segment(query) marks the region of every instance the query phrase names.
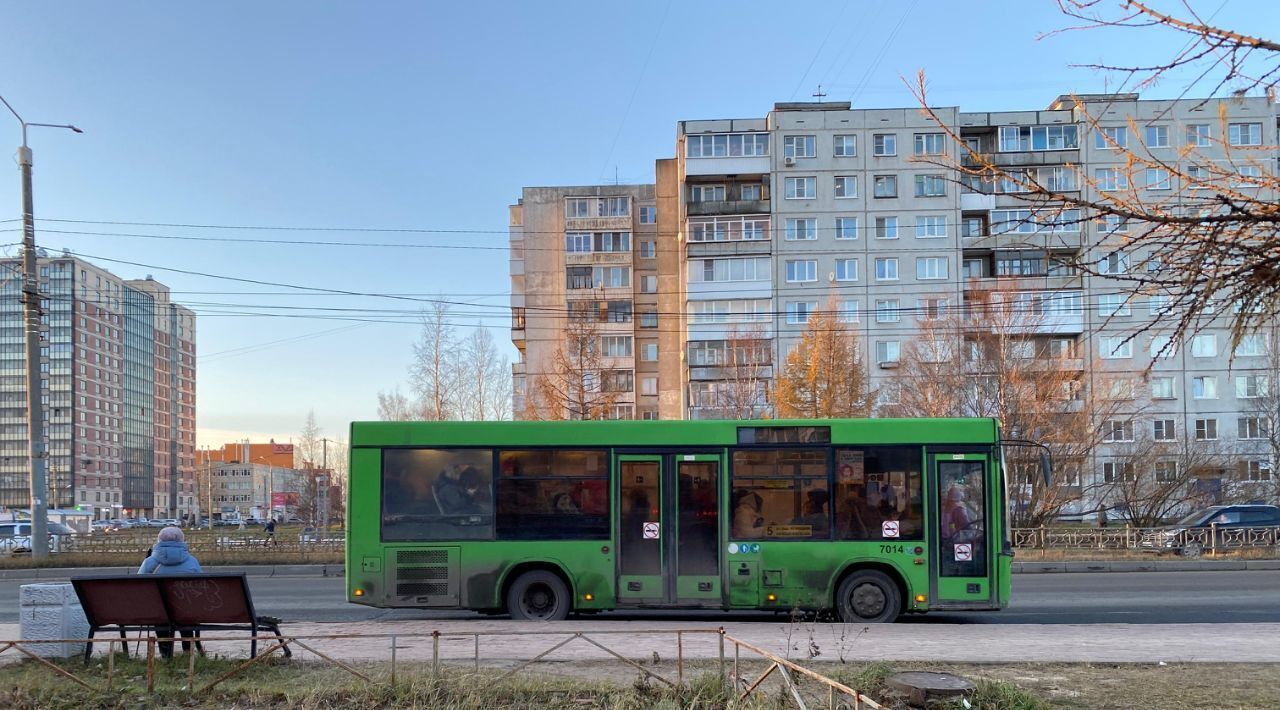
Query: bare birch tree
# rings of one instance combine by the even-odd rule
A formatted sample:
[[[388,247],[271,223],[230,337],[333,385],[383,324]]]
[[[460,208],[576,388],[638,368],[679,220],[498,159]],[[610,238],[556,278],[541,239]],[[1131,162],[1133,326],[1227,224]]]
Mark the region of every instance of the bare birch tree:
[[[511,375],[509,359],[499,356],[491,330],[477,325],[462,344],[459,355],[459,381],[457,391],[459,418],[480,421],[508,418],[507,413],[510,408],[510,389]]]
[[[1167,59],[1142,66],[1091,65],[1095,69],[1118,73],[1129,91],[1151,86],[1176,69],[1196,70],[1198,79],[1186,87],[1188,91],[1207,78],[1213,95],[1231,94],[1205,103],[1217,105],[1216,126],[1187,140],[1179,150],[1160,150],[1161,145],[1149,145],[1131,118],[1124,144],[1101,129],[1100,120],[1110,105],[1108,97],[1089,97],[1059,107],[1071,111],[1118,156],[1117,165],[1102,178],[1082,174],[1065,183],[1057,177],[1042,180],[1040,171],[1016,168],[967,142],[929,106],[923,73],[912,88],[924,111],[959,147],[957,155],[918,159],[947,169],[958,184],[999,184],[1029,208],[1032,221],[1082,222],[1090,220],[1125,228],[1104,232],[1076,265],[1084,273],[1107,278],[1129,291],[1168,298],[1167,326],[1175,341],[1199,330],[1211,319],[1215,303],[1236,304],[1230,317],[1233,342],[1280,316],[1280,241],[1274,238],[1280,226],[1280,181],[1272,167],[1276,148],[1259,136],[1234,134],[1227,122],[1226,106],[1253,91],[1272,97],[1280,74],[1280,43],[1209,25],[1186,3],[1183,17],[1164,14],[1134,0],[1058,0],[1062,12],[1083,24],[1060,31],[1119,29],[1131,32],[1169,32],[1188,39],[1186,48]],[[1115,254],[1127,254],[1133,267],[1120,274],[1107,267]],[[1149,179],[1157,181],[1160,192],[1147,191]],[[1139,324],[1136,334],[1152,326]]]
[[[875,395],[869,388],[866,366],[860,353],[855,331],[838,322],[835,316],[837,306],[834,299],[829,299],[824,307],[810,316],[807,328],[801,340],[788,356],[774,382],[772,399],[778,418],[837,418],[870,416]]]
[[[601,350],[600,335],[594,316],[590,310],[570,312],[562,339],[544,367],[546,371],[531,373],[525,409],[521,418],[535,420],[597,420],[609,418],[613,407],[619,399],[619,394],[607,386],[608,372]]]
[[[442,302],[437,302],[423,310],[420,335],[413,347],[414,360],[410,368],[411,382],[419,399],[421,419],[438,421],[457,418],[459,382],[461,378],[459,370],[459,349],[452,324],[448,321],[449,307]]]
[[[377,410],[379,419],[385,421],[407,421],[421,419],[421,410],[414,401],[400,391],[398,387],[388,392],[379,392],[377,396]]]
[[[771,341],[757,323],[745,328],[735,324],[726,333],[723,350],[719,351],[718,360],[706,364],[719,375],[708,395],[710,408],[704,410],[709,418],[754,420],[768,413],[767,391],[772,361]]]

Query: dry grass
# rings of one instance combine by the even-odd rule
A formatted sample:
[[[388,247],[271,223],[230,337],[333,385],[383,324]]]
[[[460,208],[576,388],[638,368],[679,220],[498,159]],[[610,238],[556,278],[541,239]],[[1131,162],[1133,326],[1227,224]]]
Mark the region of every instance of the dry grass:
[[[389,687],[389,664],[362,664],[357,667],[377,683],[370,685],[332,666],[277,659],[249,669],[206,694],[193,697],[188,693],[185,658],[158,664],[155,694],[145,692],[145,663],[117,660],[115,688],[107,692],[105,662],[99,659],[86,668],[77,661],[66,661],[66,667],[100,689],[88,692],[29,661],[0,666],[0,707],[150,708],[155,707],[225,708],[234,707],[275,708],[603,708],[623,710],[634,708],[791,708],[780,684],[769,680],[749,703],[735,706],[717,680],[715,662],[700,661],[686,665],[687,687],[675,691],[655,681],[642,682],[635,671],[617,662],[547,662],[499,683],[499,670],[448,666],[441,681],[432,681],[428,665],[400,664],[396,688]],[[883,679],[895,671],[928,669],[953,673],[974,681],[979,688],[970,701],[977,710],[1114,710],[1133,708],[1180,710],[1211,708],[1267,709],[1280,707],[1280,666],[1264,664],[1097,665],[1087,664],[946,664],[898,663],[846,664],[811,661],[807,666],[861,690],[892,708],[906,708],[902,698],[887,690]],[[217,658],[197,661],[195,688],[201,688],[237,663]],[[801,680],[799,688],[811,705],[826,707],[826,690],[815,681]],[[764,668],[762,662],[743,663],[739,675],[750,680]],[[665,662],[653,670],[674,678],[673,664]],[[955,708],[959,704],[936,704],[934,708]]]

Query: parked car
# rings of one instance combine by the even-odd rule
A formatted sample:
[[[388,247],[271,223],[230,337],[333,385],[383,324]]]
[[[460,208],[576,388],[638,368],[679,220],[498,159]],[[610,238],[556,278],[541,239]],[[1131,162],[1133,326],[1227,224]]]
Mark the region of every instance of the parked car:
[[[116,521],[106,519],[94,520],[90,529],[92,533],[103,534],[113,532],[120,529]]]
[[[13,554],[27,554],[31,552],[31,523],[27,521],[17,522],[0,523],[0,553]],[[75,530],[63,524],[51,521],[47,523],[47,533],[49,537],[49,548],[51,552],[59,552],[70,548],[73,544]]]
[[[1242,504],[1213,506],[1193,512],[1175,523],[1155,533],[1145,536],[1141,543],[1143,548],[1158,552],[1173,552],[1186,556],[1199,556],[1206,548],[1222,546],[1230,541],[1232,531],[1246,528],[1253,529],[1280,528],[1280,507],[1272,505]]]

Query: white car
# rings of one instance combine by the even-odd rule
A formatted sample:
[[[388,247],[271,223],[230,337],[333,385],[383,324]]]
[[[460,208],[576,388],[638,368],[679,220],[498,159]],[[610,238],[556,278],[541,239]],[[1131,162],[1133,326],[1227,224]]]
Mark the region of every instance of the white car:
[[[31,552],[31,522],[20,522],[0,523],[0,553],[15,554],[27,554]],[[63,524],[54,522],[48,522],[47,527],[50,543],[49,547],[51,552],[63,551],[71,546],[75,531]]]

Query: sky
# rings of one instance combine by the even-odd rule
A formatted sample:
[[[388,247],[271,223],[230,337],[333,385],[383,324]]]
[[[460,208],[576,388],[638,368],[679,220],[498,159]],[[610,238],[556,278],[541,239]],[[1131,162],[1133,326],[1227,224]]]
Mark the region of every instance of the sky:
[[[33,128],[37,241],[52,252],[66,248],[125,278],[155,277],[198,314],[198,444],[215,446],[240,438],[289,440],[313,410],[326,436],[344,438],[350,421],[376,418],[376,393],[406,386],[421,299],[446,298],[459,333],[488,326],[509,355],[507,212],[523,186],[653,181],[653,159],[672,155],[677,120],[764,116],[776,101],[809,100],[820,83],[828,101],[849,100],[861,108],[915,106],[904,80],[926,72],[933,103],[975,110],[1041,109],[1061,93],[1115,90],[1118,79],[1080,65],[1140,63],[1169,56],[1186,41],[1161,30],[1045,33],[1071,25],[1051,0],[762,3],[752,2],[273,2],[6,2],[4,42],[0,42],[0,93],[29,121],[77,124],[85,133]],[[1276,27],[1280,7],[1271,0],[1191,0],[1194,7],[1228,28]],[[0,219],[21,217],[17,164],[8,179],[0,177]],[[0,115],[0,146],[20,144],[19,123]],[[1143,96],[1173,97],[1181,88],[1174,77]],[[20,241],[17,222],[0,222],[0,243]],[[227,240],[344,241],[348,246]]]

